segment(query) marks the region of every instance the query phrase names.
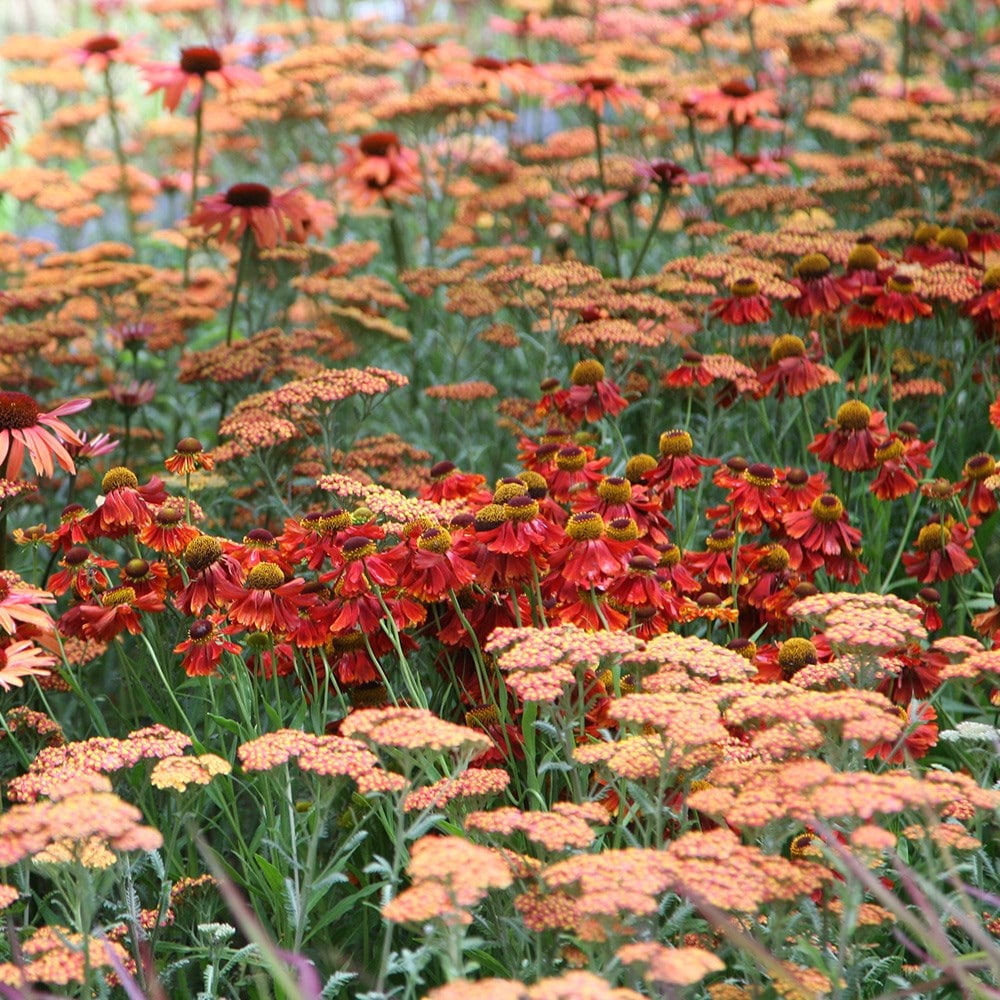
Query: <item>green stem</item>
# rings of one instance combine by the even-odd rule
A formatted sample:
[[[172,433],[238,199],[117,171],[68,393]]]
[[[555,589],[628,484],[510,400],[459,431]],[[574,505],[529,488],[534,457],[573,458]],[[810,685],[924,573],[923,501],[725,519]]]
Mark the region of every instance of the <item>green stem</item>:
[[[140,246],[138,241],[136,220],[130,201],[127,165],[115,103],[115,98],[111,78],[111,62],[106,65],[103,73],[114,151],[119,170],[119,183],[130,241],[134,251],[136,261],[139,261]]]
[[[645,238],[629,276],[631,280],[637,276],[647,252],[658,229],[667,205],[669,190],[667,186],[660,186],[659,200],[652,220],[646,234]]]
[[[608,191],[605,172],[603,142],[601,134],[601,122],[598,114],[595,110],[592,115],[592,120],[595,139],[595,145],[598,169],[598,175],[602,194],[607,195]],[[616,274],[620,276],[622,272],[619,251],[610,207],[606,212],[611,247],[615,265]]]
[[[193,163],[191,185],[191,195],[189,201],[189,217],[194,211],[198,195],[198,183],[201,151],[203,136],[203,110],[206,91],[206,87],[204,84],[195,111],[195,133],[193,151]],[[188,287],[190,276],[191,244],[189,240],[186,244],[183,268],[183,287]]]
[[[244,231],[241,239],[239,260],[238,261],[234,288],[227,319],[226,334],[226,347],[231,346],[235,318],[239,297],[245,274],[245,263],[250,254],[252,237],[252,229],[248,226]]]

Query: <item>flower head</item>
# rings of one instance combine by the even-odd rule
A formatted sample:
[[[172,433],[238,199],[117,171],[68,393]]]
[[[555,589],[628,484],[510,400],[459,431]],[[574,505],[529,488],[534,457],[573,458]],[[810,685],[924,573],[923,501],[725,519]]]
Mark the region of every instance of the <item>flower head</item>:
[[[36,474],[53,476],[56,464],[71,474],[75,472],[74,463],[64,444],[78,445],[82,443],[78,435],[61,418],[87,408],[91,401],[85,398],[72,399],[45,413],[32,396],[18,391],[0,391],[0,470],[5,478],[14,479],[21,470],[25,454],[30,458]]]
[[[253,234],[257,247],[263,249],[272,249],[280,242],[293,239],[297,233],[304,233],[309,230],[309,210],[300,192],[294,189],[283,193],[275,192],[265,185],[253,182],[234,184],[224,192],[214,194],[200,200],[189,220],[190,224],[198,227],[224,241],[230,238],[237,242],[248,228]]]
[[[346,197],[357,207],[367,207],[378,201],[407,201],[411,195],[418,194],[421,189],[419,157],[416,151],[404,147],[394,132],[375,132],[362,136],[356,145],[341,145],[344,161],[335,173],[343,180]]]
[[[262,82],[262,77],[255,71],[246,67],[227,64],[222,52],[209,46],[197,46],[182,49],[178,62],[171,64],[148,64],[143,68],[149,88],[147,94],[164,91],[164,106],[170,111],[176,110],[186,90],[193,91],[195,102],[200,102],[203,98],[206,87],[210,85],[221,91],[245,85],[255,86]]]

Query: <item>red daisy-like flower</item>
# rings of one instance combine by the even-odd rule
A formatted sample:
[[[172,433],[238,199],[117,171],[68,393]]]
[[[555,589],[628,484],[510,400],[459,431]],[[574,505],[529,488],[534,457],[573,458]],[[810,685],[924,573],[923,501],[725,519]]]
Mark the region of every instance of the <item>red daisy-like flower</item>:
[[[818,358],[822,356],[818,336],[813,332],[811,336],[813,347],[813,354],[808,353],[804,341],[796,335],[788,334],[777,337],[771,347],[770,354],[771,363],[757,375],[765,394],[770,394],[774,389],[779,400],[788,397],[799,397],[817,389],[840,381],[840,376],[831,368],[818,362]]]
[[[612,75],[595,73],[581,76],[573,82],[557,87],[548,98],[548,103],[553,107],[568,104],[574,104],[588,107],[597,116],[602,116],[607,105],[620,114],[625,107],[639,107],[643,101],[641,95],[636,89],[624,85]]]
[[[597,511],[606,522],[621,518],[631,519],[636,522],[640,538],[649,543],[655,545],[667,542],[673,526],[663,513],[661,502],[650,494],[648,487],[641,483],[634,483],[624,477],[615,476],[602,479],[598,484],[594,493],[582,492],[572,499],[573,512]]]
[[[997,471],[997,463],[988,453],[980,453],[971,457],[964,463],[961,486],[964,491],[961,496],[962,503],[970,511],[970,523],[978,523],[998,509],[996,494],[987,485],[985,481],[988,477],[994,476]]]
[[[793,269],[793,276],[791,283],[799,292],[799,298],[789,298],[782,300],[786,310],[791,316],[807,318],[834,313],[851,300],[852,295],[841,286],[832,274],[832,266],[830,261],[823,253],[810,253],[799,259]]]
[[[773,316],[768,296],[762,293],[758,282],[750,277],[741,277],[732,282],[729,288],[729,296],[715,299],[709,306],[709,314],[727,324],[736,325],[749,325],[768,321]]]
[[[179,557],[185,550],[189,543],[200,535],[199,529],[188,522],[186,508],[190,501],[177,498],[168,498],[165,502],[154,508],[150,522],[143,526],[138,533],[139,541],[145,546],[155,552]]]
[[[116,467],[109,470],[102,479],[103,494],[96,509],[84,519],[83,528],[88,538],[105,537],[115,539],[137,534],[145,527],[152,523],[156,507],[168,499],[162,480],[153,474],[147,483],[140,485],[137,476],[130,470],[124,467]]]
[[[855,296],[862,294],[866,288],[880,288],[891,275],[895,265],[889,264],[870,240],[859,240],[849,254],[845,267],[845,275],[838,279],[839,283],[845,290]]]
[[[293,565],[303,561],[310,570],[317,570],[327,561],[334,570],[339,569],[343,561],[340,546],[346,537],[345,532],[354,525],[350,513],[343,509],[337,508],[329,511],[309,513],[298,519],[287,519],[284,524],[284,530],[278,541],[281,554]]]
[[[123,586],[103,592],[93,603],[86,603],[70,609],[60,618],[59,627],[64,633],[102,642],[109,642],[125,630],[134,635],[141,633],[143,628],[137,612],[162,612],[166,606],[156,593],[151,591],[139,597],[131,586]]]
[[[608,603],[613,607],[627,614],[639,613],[638,618],[647,620],[652,616],[646,611],[652,611],[666,617],[665,625],[675,621],[680,617],[682,598],[672,587],[665,585],[658,575],[657,562],[648,555],[638,554],[630,557],[626,570],[609,584],[606,593]]]
[[[931,704],[913,701],[907,709],[901,705],[896,707],[904,724],[903,736],[894,741],[884,741],[871,745],[865,752],[866,759],[878,758],[892,764],[902,764],[909,760],[922,758],[938,741],[937,713]]]
[[[706,387],[715,380],[716,375],[704,362],[704,355],[697,351],[689,350],[684,352],[681,363],[663,377],[662,383],[665,387],[674,388],[681,388]]]
[[[980,292],[961,305],[961,311],[972,318],[975,331],[981,339],[988,340],[995,337],[1000,328],[1000,265],[995,265],[986,270],[982,278]]]
[[[615,541],[606,533],[604,520],[595,512],[584,512],[571,515],[566,524],[567,541],[550,554],[550,569],[544,584],[547,593],[560,599],[571,601],[577,599],[577,589],[602,588],[624,570],[633,546],[631,541]]]
[[[691,489],[697,487],[701,481],[702,475],[701,469],[718,465],[720,460],[713,458],[706,458],[693,454],[694,444],[690,433],[684,430],[674,429],[661,434],[659,441],[659,459],[656,466],[643,476],[643,481],[655,490],[663,493],[665,510],[673,506],[673,488]]]
[[[235,184],[225,191],[208,196],[200,200],[188,220],[191,226],[199,227],[221,241],[239,241],[247,229],[251,230],[258,248],[272,249],[285,240],[302,241],[293,239],[296,233],[312,231],[309,208],[301,193],[295,189],[282,193],[274,192],[264,184],[248,182]]]
[[[117,563],[90,551],[85,545],[74,545],[68,549],[58,564],[62,568],[50,576],[46,584],[47,589],[52,593],[60,596],[72,590],[74,595],[84,601],[89,600],[95,592],[99,593],[111,588],[111,579],[105,570],[115,568]]]
[[[214,468],[214,459],[210,452],[205,452],[201,443],[197,438],[187,437],[178,442],[173,454],[164,460],[164,464],[167,470],[176,475],[189,475],[199,469],[210,471]]]
[[[342,568],[335,574],[335,586],[337,595],[346,598],[370,594],[372,585],[382,588],[396,586],[399,581],[399,575],[405,555],[404,546],[400,545],[380,552],[375,542],[384,538],[384,531],[376,525],[365,525],[354,528],[341,545]],[[324,576],[324,582],[332,582]]]
[[[903,553],[902,560],[907,573],[925,584],[933,584],[972,571],[979,561],[967,554],[973,543],[973,531],[950,516],[942,520],[934,519],[922,527],[913,546],[914,553]]]
[[[879,470],[868,489],[883,502],[897,499],[918,490],[920,474],[931,467],[931,460],[928,454],[934,442],[921,442],[917,436],[904,433],[901,426],[900,431],[892,433],[887,442],[876,449],[874,455]]]
[[[225,582],[219,586],[219,598],[228,605],[227,614],[233,622],[251,630],[275,633],[291,633],[298,627],[300,610],[318,604],[318,596],[312,592],[303,592],[307,582],[301,578],[286,579],[283,570],[272,562],[260,562],[248,572],[241,586]]]
[[[17,114],[15,111],[0,108],[0,152],[8,147],[13,140],[14,132],[13,124],[8,120]]]
[[[499,555],[530,556],[538,569],[547,564],[547,555],[565,541],[566,536],[563,528],[544,517],[538,500],[528,494],[511,496],[502,505],[490,504],[490,508],[498,506],[501,520],[493,519],[491,510],[481,518],[482,509],[476,517],[476,538],[488,551]],[[508,579],[503,574],[500,579]]]
[[[848,525],[846,512],[840,499],[832,493],[823,493],[807,510],[786,512],[783,517],[786,532],[790,540],[798,544],[781,543],[788,549],[791,567],[811,572],[822,567],[835,579],[854,579],[859,571],[854,556],[861,542],[861,531]]]
[[[757,124],[759,114],[778,115],[780,111],[776,91],[772,89],[756,90],[744,79],[735,78],[725,81],[713,89],[691,93],[684,104],[696,115],[738,125]]]
[[[910,276],[897,273],[889,278],[881,290],[875,295],[870,307],[873,312],[884,319],[886,323],[891,322],[908,324],[918,317],[929,317],[934,313],[931,305],[919,298],[914,289],[914,281]]]
[[[889,437],[884,411],[874,411],[860,400],[852,400],[841,404],[833,421],[834,429],[828,432],[817,434],[806,448],[821,460],[849,472],[873,469],[877,463],[875,456],[876,450],[887,443]]]
[[[430,468],[431,482],[421,487],[417,496],[438,503],[446,500],[467,499],[472,506],[490,502],[491,494],[484,488],[486,481],[485,477],[479,474],[461,472],[451,461],[440,461]]]
[[[182,49],[178,62],[173,64],[154,63],[142,68],[149,88],[147,94],[164,91],[164,106],[170,111],[176,110],[185,92],[191,90],[196,101],[202,100],[206,86],[210,85],[220,91],[242,86],[258,86],[263,80],[260,74],[249,68],[226,62],[223,52],[205,45]]]
[[[593,358],[577,363],[571,373],[571,388],[550,394],[551,405],[572,424],[578,424],[584,421],[595,422],[606,416],[615,416],[628,406],[628,402],[621,394],[617,385],[606,379],[604,366]]]
[[[420,534],[401,575],[400,586],[419,600],[433,602],[445,599],[450,592],[457,592],[473,582],[476,577],[476,566],[452,547],[452,535],[444,527],[430,527]]]
[[[733,567],[732,562],[735,543],[735,533],[728,528],[721,528],[712,532],[705,541],[706,549],[704,553],[688,552],[687,557],[688,568],[696,575],[703,578],[710,587],[726,587],[733,581]]]
[[[733,485],[727,497],[727,501],[733,513],[733,521],[741,531],[757,535],[764,525],[780,527],[781,516],[786,508],[781,482],[784,475],[765,463],[752,463]]]
[[[553,467],[550,471],[541,473],[546,479],[551,497],[561,503],[568,503],[576,491],[582,488],[592,489],[603,479],[603,470],[611,461],[610,455],[595,459],[595,448],[569,444],[558,449],[554,457]]]
[[[189,628],[186,639],[173,648],[175,653],[183,654],[182,664],[188,676],[212,676],[218,674],[218,666],[224,653],[238,655],[241,651],[240,645],[226,637],[238,629],[231,625],[223,626],[224,616],[212,616],[193,622]]]
[[[187,616],[200,616],[206,607],[220,608],[224,602],[223,591],[238,587],[243,577],[243,569],[233,557],[224,553],[222,545],[219,540],[210,536],[199,534],[183,551],[182,560],[186,568],[189,580],[178,592],[176,598],[177,607]]]
[[[51,477],[57,465],[70,474],[75,472],[74,461],[63,444],[82,445],[81,438],[61,418],[85,409],[90,405],[91,399],[78,398],[63,403],[46,412],[32,397],[25,393],[14,391],[0,391],[0,468],[7,479],[16,479],[21,470],[25,456],[29,457],[36,474]]]
[[[915,699],[926,699],[941,685],[941,672],[949,663],[947,655],[937,651],[925,649],[915,642],[909,644],[889,651],[880,658],[881,662],[892,670],[891,674],[880,682],[876,690],[885,695],[895,704],[905,706]]]
[[[361,137],[356,145],[341,144],[340,148],[344,156],[343,163],[336,169],[336,176],[343,180],[345,197],[356,207],[365,208],[380,200],[406,202],[411,196],[420,193],[422,185],[419,156],[416,152],[403,146],[395,132],[374,132]]]

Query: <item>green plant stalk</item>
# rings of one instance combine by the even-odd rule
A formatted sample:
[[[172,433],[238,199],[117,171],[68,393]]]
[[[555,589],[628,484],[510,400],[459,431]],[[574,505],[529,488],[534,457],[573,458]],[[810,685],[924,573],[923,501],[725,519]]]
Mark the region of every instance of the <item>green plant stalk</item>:
[[[203,110],[205,98],[207,91],[207,83],[203,81],[202,90],[195,108],[195,133],[193,147],[193,162],[188,217],[193,214],[197,201],[201,150],[203,138]],[[190,281],[191,242],[189,238],[186,243],[183,265],[183,287],[187,288]]]
[[[128,180],[127,164],[115,102],[115,97],[111,77],[111,64],[109,60],[104,67],[103,77],[106,97],[108,102],[108,111],[112,134],[113,148],[119,170],[119,184],[130,242],[134,250],[136,262],[140,259],[140,246],[138,238],[136,218],[131,205]]]
[[[669,190],[664,184],[659,187],[659,199],[652,220],[648,228],[642,245],[629,275],[630,280],[635,278],[638,274],[654,237],[657,233],[669,199]]]

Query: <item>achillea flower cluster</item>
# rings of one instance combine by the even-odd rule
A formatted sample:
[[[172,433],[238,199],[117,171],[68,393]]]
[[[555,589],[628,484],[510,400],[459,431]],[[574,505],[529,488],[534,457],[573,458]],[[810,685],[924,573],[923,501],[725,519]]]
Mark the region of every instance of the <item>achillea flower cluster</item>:
[[[507,888],[513,881],[513,875],[508,864],[496,850],[474,844],[462,837],[425,836],[413,844],[408,871],[413,884],[381,908],[383,916],[392,922],[421,924],[437,918],[448,924],[471,924],[473,918],[469,910],[483,900],[492,888]]]
[[[510,836],[518,831],[528,840],[550,851],[561,851],[571,848],[584,849],[593,842],[595,835],[589,823],[606,824],[609,820],[607,810],[597,803],[555,803],[551,811],[524,812],[513,807],[503,807],[488,811],[470,813],[465,817],[464,824],[466,829],[497,835]]]
[[[438,751],[481,751],[489,748],[490,740],[480,732],[441,719],[428,710],[403,707],[389,707],[352,712],[341,724],[341,733],[352,740],[363,741],[380,749],[403,750],[408,751],[424,749]]]
[[[491,797],[504,791],[510,783],[510,775],[506,770],[495,768],[479,768],[471,767],[452,777],[445,777],[431,785],[419,788],[407,794],[403,802],[405,812],[429,809],[442,810],[446,804],[457,799]]]

